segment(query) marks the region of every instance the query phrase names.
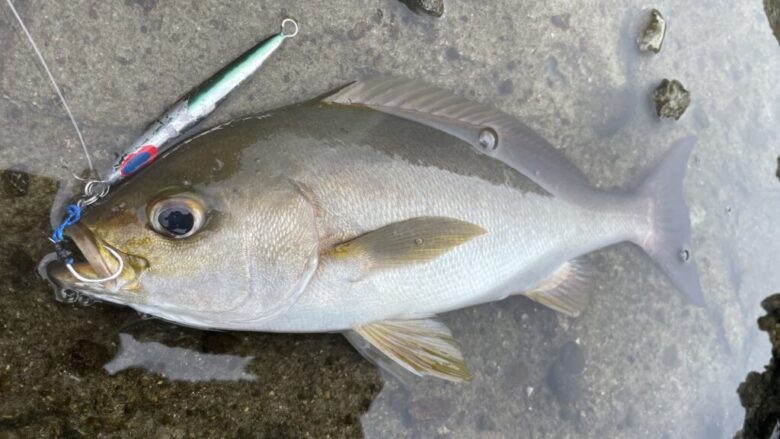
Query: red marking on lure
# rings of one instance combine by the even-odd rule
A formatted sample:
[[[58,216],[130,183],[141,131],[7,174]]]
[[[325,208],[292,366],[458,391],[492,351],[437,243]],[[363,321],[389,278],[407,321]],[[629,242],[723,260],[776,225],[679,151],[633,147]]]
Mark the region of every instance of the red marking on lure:
[[[152,162],[156,158],[158,151],[157,145],[145,145],[134,152],[126,156],[119,168],[121,175],[125,177],[129,176],[137,172]]]

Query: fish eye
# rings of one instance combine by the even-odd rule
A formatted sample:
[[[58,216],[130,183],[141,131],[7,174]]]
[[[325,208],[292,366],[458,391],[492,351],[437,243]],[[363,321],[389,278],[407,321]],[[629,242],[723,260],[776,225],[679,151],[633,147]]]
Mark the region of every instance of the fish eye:
[[[148,207],[147,212],[149,224],[157,233],[170,238],[179,239],[190,237],[199,231],[205,223],[206,215],[204,202],[197,195],[189,193],[177,193],[179,194],[158,196]]]

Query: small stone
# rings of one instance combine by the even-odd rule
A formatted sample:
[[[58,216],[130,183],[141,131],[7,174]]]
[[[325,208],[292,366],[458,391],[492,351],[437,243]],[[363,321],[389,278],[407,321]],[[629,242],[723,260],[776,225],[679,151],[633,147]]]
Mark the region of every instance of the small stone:
[[[3,190],[8,197],[20,197],[24,196],[28,193],[30,177],[28,173],[18,170],[8,169],[3,171],[0,177],[2,180],[2,184]]]
[[[679,119],[690,104],[690,94],[678,80],[671,80],[664,79],[655,90],[653,96],[655,102],[657,115],[662,118],[670,118]]]
[[[666,23],[663,17],[659,11],[655,9],[652,9],[650,19],[642,34],[637,40],[640,50],[649,52],[658,53],[660,52],[666,33]]]
[[[444,12],[444,0],[401,0],[408,8],[417,13],[423,13],[437,17],[441,17]]]

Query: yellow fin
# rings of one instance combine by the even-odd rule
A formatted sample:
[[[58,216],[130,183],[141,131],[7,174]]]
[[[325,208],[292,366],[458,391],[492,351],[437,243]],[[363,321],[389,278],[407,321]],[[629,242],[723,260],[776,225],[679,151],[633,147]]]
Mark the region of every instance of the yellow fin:
[[[416,319],[412,320],[391,320],[361,325],[353,330],[385,355],[410,372],[418,376],[431,376],[455,382],[467,381],[471,379],[470,373],[450,331],[445,324],[432,319]]]
[[[589,298],[583,287],[588,276],[584,266],[577,260],[565,263],[549,277],[542,282],[539,286],[525,293],[526,296],[535,301],[571,317],[577,317],[587,305]]]
[[[330,253],[335,259],[357,259],[363,261],[365,268],[392,268],[431,260],[486,232],[482,227],[465,221],[443,217],[418,217],[388,225],[360,236],[352,240],[336,245]]]

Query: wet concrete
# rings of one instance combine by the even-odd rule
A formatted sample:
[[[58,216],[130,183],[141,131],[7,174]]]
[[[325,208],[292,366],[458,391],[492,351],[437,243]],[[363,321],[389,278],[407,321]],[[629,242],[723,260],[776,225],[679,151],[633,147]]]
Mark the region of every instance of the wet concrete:
[[[70,126],[26,44],[4,7],[0,19],[0,167],[3,171],[0,198],[0,436],[311,437],[649,437],[731,438],[745,418],[735,390],[748,372],[767,364],[768,343],[755,326],[763,296],[780,289],[780,273],[776,270],[780,190],[775,177],[778,140],[780,54],[760,3],[736,8],[725,0],[703,5],[662,0],[652,5],[663,11],[669,27],[661,54],[639,54],[635,40],[650,11],[635,1],[538,2],[449,2],[443,18],[414,14],[400,2],[243,1],[197,1],[184,6],[168,2],[20,2],[20,10],[57,76],[100,166],[108,166],[117,151],[173,101],[259,39],[275,31],[283,16],[292,16],[301,22],[301,34],[276,53],[260,75],[216,113],[209,124],[315,97],[355,79],[382,72],[424,79],[517,115],[563,151],[600,187],[626,187],[680,136],[698,136],[685,187],[694,229],[694,244],[708,308],[689,307],[648,259],[630,245],[619,245],[590,256],[592,303],[578,319],[568,319],[520,297],[445,315],[476,378],[466,386],[427,380],[407,386],[380,374],[337,335],[285,335],[203,332],[142,320],[130,310],[99,304],[89,307],[59,304],[34,273],[37,260],[47,252],[48,214],[56,186],[37,175],[66,179],[85,166]],[[164,378],[167,367],[129,368],[110,376],[103,367],[119,352],[121,333],[141,342],[191,350],[198,359],[212,354],[254,357],[245,369],[255,380],[195,382]],[[663,77],[677,77],[696,94],[686,116],[674,123],[657,120],[651,92]]]

